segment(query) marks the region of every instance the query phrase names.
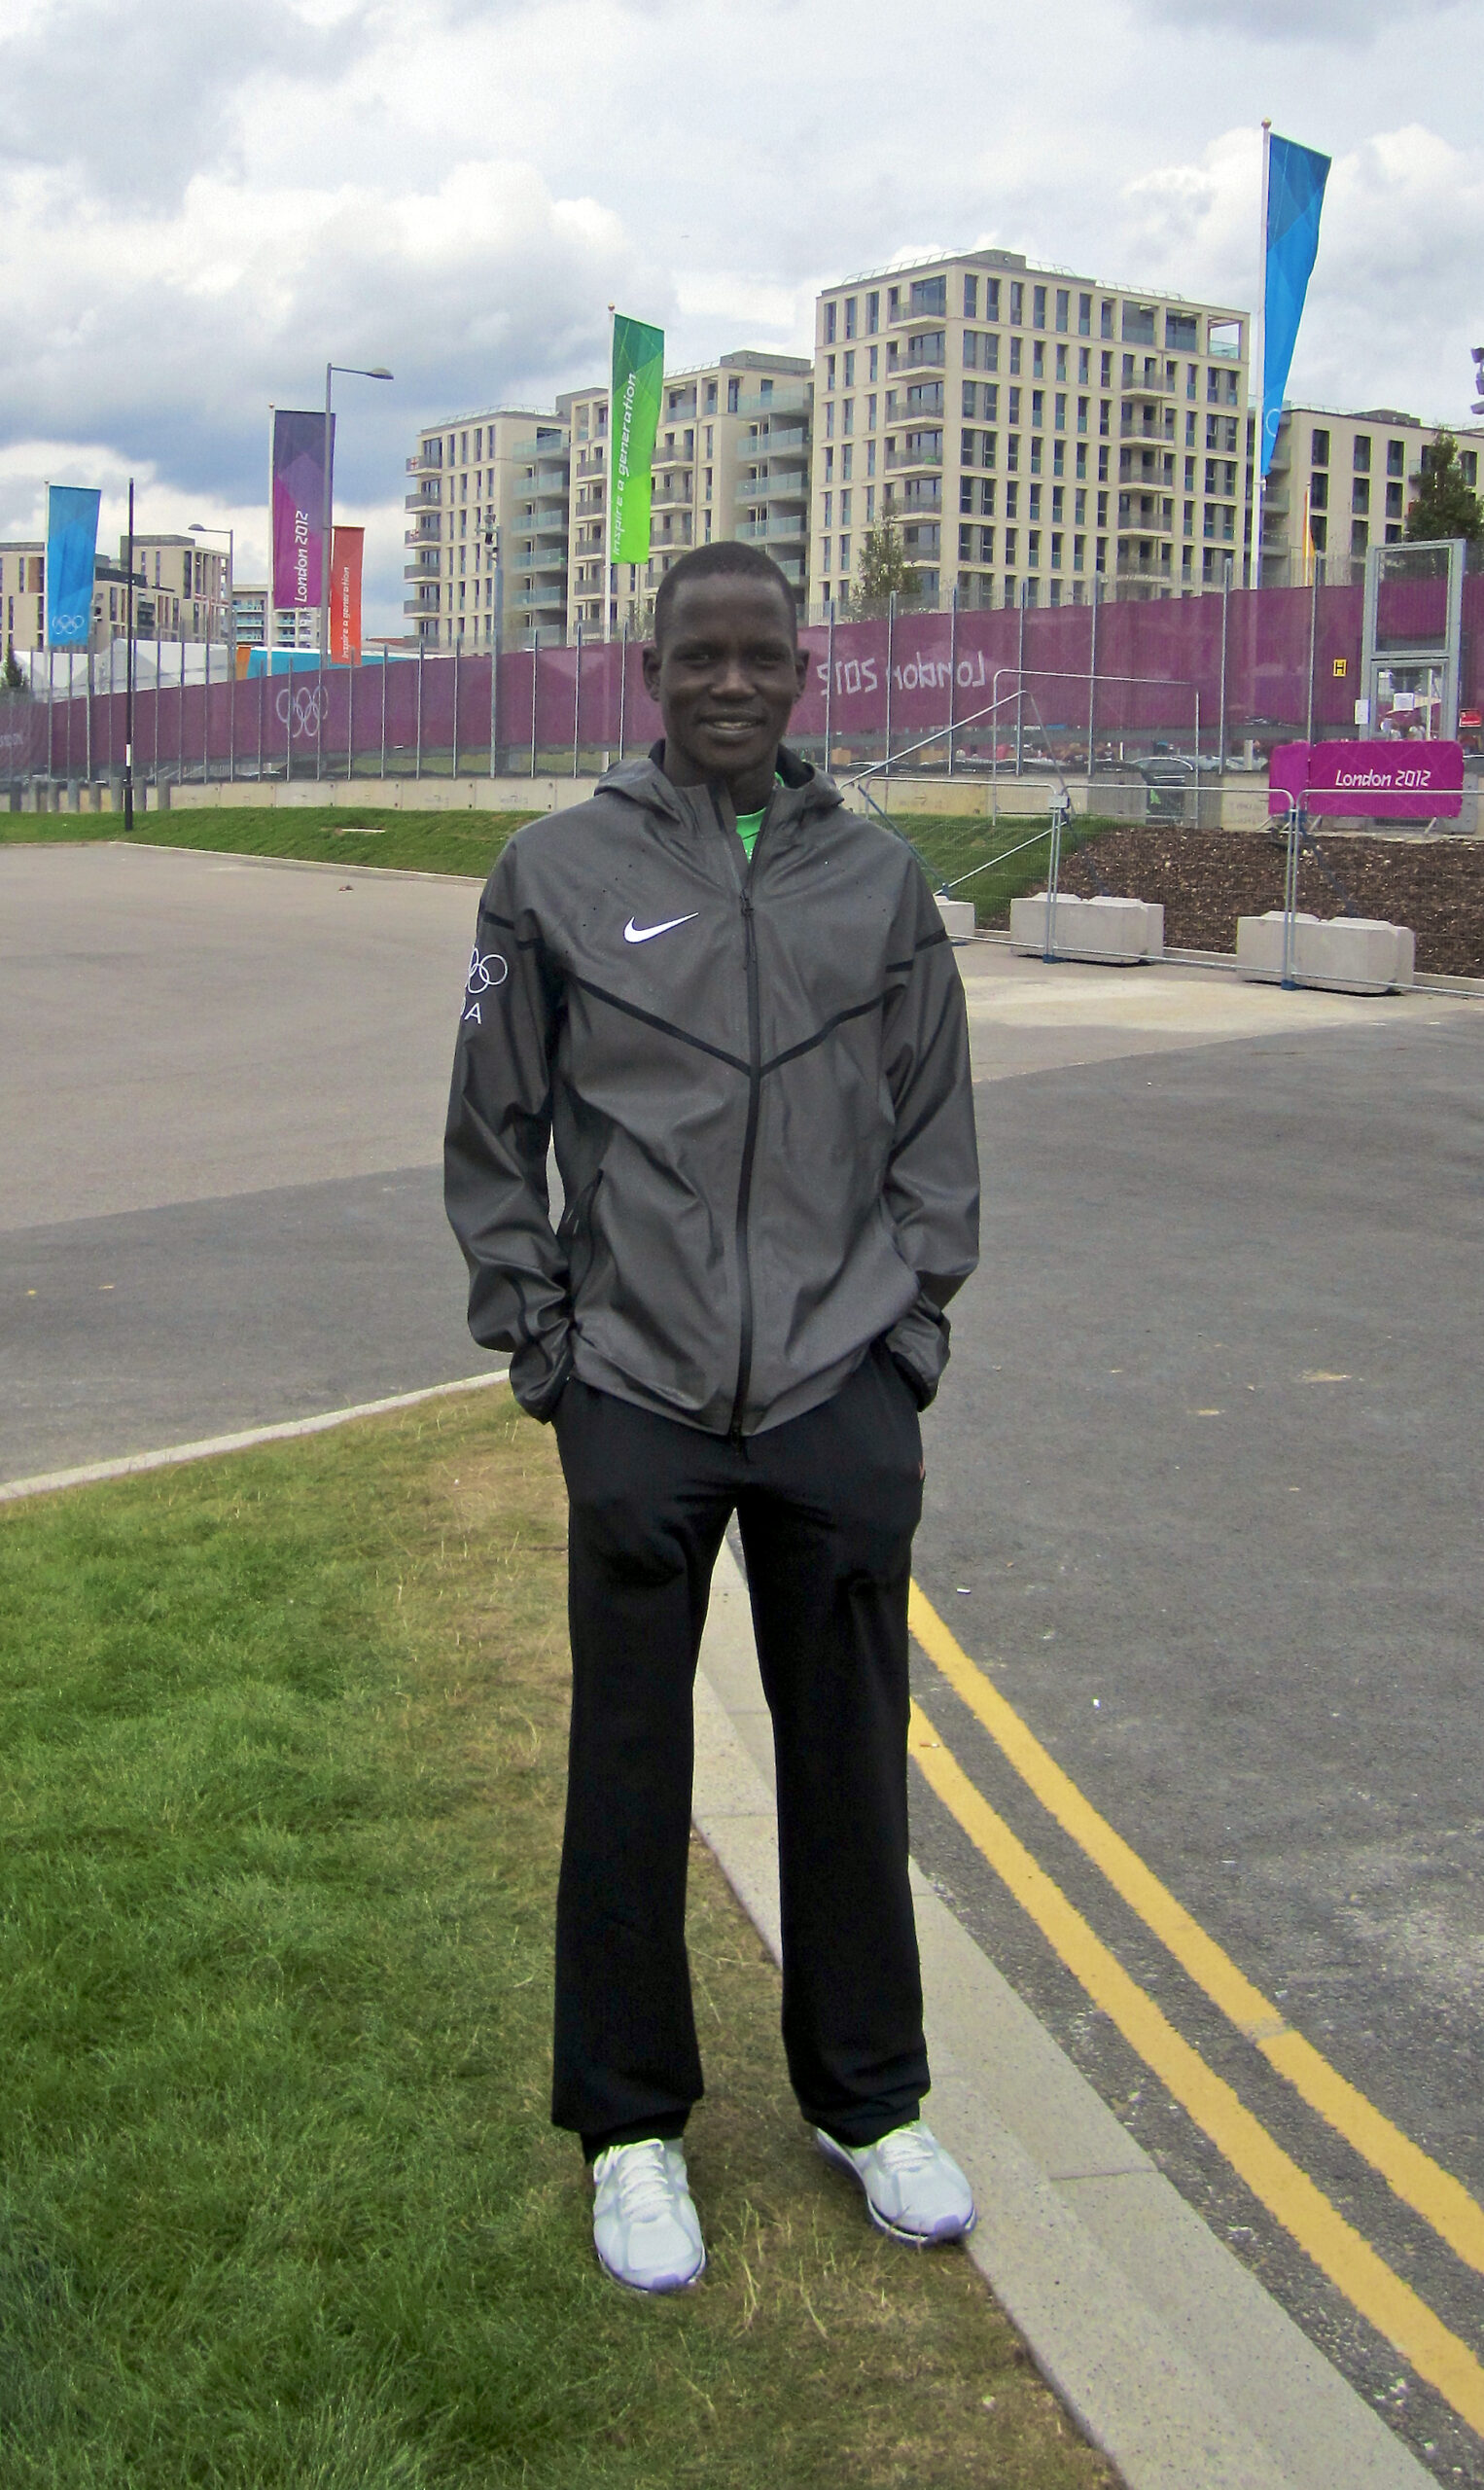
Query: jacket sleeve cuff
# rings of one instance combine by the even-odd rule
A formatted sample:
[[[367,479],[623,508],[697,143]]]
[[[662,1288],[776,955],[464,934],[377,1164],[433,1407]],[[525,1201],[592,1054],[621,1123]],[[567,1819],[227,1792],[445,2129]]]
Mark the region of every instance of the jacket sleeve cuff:
[[[950,1328],[947,1318],[924,1293],[885,1336],[885,1346],[922,1411],[935,1398],[949,1356]]]
[[[572,1371],[570,1323],[552,1339],[526,1342],[515,1352],[511,1361],[510,1377],[512,1394],[525,1412],[542,1423],[550,1422]]]

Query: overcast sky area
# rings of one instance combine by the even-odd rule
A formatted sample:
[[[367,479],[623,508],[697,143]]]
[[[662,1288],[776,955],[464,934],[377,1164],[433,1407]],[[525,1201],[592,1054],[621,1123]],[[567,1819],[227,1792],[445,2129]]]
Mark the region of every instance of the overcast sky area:
[[[1430,421],[1467,420],[1470,344],[1484,339],[1484,153],[1478,119],[1479,0],[1040,0],[1034,9],[994,0],[5,0],[0,25],[0,324],[9,365],[0,413],[0,536],[40,535],[47,480],[103,485],[105,540],[122,526],[124,480],[135,475],[141,526],[234,525],[239,579],[265,576],[267,406],[322,404],[325,362],[391,366],[396,382],[337,381],[336,516],[368,524],[368,630],[401,632],[405,460],[423,422],[497,405],[549,406],[553,392],[602,376],[609,302],[665,327],[672,368],[746,344],[806,352],[817,288],[894,258],[992,243],[1096,277],[1253,307],[1256,289],[1260,120],[1334,157],[1315,274],[1289,394],[1340,407],[1399,406]]]

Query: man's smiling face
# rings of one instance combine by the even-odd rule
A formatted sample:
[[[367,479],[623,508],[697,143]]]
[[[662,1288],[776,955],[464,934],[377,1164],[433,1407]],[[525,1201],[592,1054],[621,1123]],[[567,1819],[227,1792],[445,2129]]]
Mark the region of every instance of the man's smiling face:
[[[779,744],[806,678],[808,658],[797,646],[792,601],[781,587],[754,574],[722,572],[681,582],[667,609],[662,641],[644,650],[645,685],[662,712],[666,745],[665,771],[677,785],[725,781],[738,810],[752,810],[767,801]]]

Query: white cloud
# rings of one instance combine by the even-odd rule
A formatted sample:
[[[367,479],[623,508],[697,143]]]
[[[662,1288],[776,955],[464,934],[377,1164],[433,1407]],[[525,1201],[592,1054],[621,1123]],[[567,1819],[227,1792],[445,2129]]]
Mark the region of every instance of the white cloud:
[[[423,420],[503,400],[537,405],[602,370],[610,300],[663,322],[677,364],[744,344],[802,346],[818,283],[934,246],[984,239],[1100,275],[1252,305],[1256,284],[1257,123],[1272,101],[1274,44],[1301,42],[1301,73],[1285,63],[1284,127],[1336,158],[1294,384],[1331,399],[1462,412],[1484,234],[1484,184],[1466,63],[1468,18],[1431,0],[1403,0],[1403,16],[1429,18],[1425,42],[1382,43],[1379,0],[1043,0],[1032,17],[998,0],[926,0],[908,23],[883,0],[760,0],[720,10],[699,0],[10,0],[0,37],[0,314],[9,353],[0,475],[3,524],[29,524],[46,472],[115,484],[132,467],[156,525],[240,513],[245,544],[261,536],[266,404],[316,404],[326,361],[390,364],[397,384],[338,383],[340,503],[364,509],[381,627],[401,627],[402,461]]]

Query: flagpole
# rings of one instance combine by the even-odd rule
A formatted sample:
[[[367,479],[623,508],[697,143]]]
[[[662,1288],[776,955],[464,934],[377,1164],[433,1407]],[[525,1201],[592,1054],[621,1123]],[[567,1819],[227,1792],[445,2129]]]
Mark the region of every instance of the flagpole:
[[[607,462],[605,474],[603,553],[603,640],[606,647],[610,639],[610,584],[612,569],[612,522],[615,445],[617,440],[614,384],[614,359],[616,305],[611,302],[608,307],[610,330],[610,348],[608,362],[609,421]]]
[[[1264,445],[1265,408],[1265,302],[1267,271],[1270,148],[1271,121],[1265,118],[1262,123],[1259,245],[1259,278],[1254,324],[1253,364],[1256,389],[1256,410],[1254,434],[1253,484],[1250,513],[1249,587],[1260,587],[1261,518],[1263,488],[1262,459]]]

